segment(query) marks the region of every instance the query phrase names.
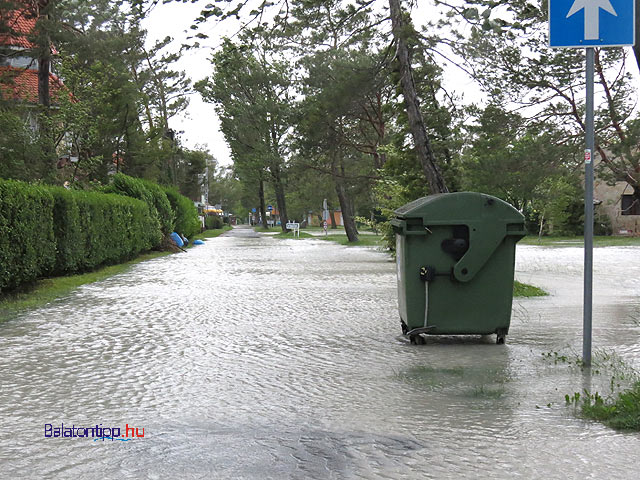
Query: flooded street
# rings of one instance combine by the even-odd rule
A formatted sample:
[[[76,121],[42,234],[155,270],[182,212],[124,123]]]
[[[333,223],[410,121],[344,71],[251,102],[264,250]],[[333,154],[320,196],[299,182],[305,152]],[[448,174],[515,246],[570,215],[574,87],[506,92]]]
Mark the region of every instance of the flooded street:
[[[188,251],[135,265],[127,273],[85,286],[47,306],[0,323],[0,478],[216,478],[226,479],[427,478],[637,478],[640,474],[640,434],[619,433],[597,423],[578,419],[563,398],[585,387],[607,393],[611,376],[604,370],[589,380],[574,366],[545,359],[542,355],[582,353],[582,249],[521,246],[517,249],[516,278],[549,290],[550,297],[515,300],[507,345],[495,345],[495,338],[430,338],[425,346],[411,345],[402,338],[397,310],[395,265],[388,255],[368,248],[349,248],[320,240],[279,240],[240,229]],[[609,247],[594,250],[594,351],[601,356],[614,351],[628,364],[640,368],[640,247]],[[45,437],[45,424],[62,425],[144,428],[144,438],[122,441]]]

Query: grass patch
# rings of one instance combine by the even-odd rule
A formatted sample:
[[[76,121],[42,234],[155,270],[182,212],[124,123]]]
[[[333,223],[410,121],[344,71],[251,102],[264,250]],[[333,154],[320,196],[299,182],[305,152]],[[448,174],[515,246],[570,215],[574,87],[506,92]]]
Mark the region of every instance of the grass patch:
[[[497,399],[503,397],[505,393],[505,390],[503,385],[496,387],[491,387],[487,385],[481,385],[475,387],[469,392],[469,396],[476,398],[486,398]]]
[[[518,243],[528,245],[539,245],[553,247],[583,247],[583,236],[567,237],[560,237],[544,236],[540,238],[536,236],[526,236]],[[619,246],[640,246],[640,237],[614,236],[594,236],[594,247]]]
[[[354,242],[349,242],[346,234],[332,234],[325,236],[325,235],[313,237],[318,239],[336,242],[342,245],[349,246],[360,246],[383,247],[384,245],[383,239],[381,236],[369,235],[360,235],[358,241]]]
[[[295,234],[294,234],[293,230],[288,232],[281,232],[275,235],[272,236],[276,238],[292,239],[296,239],[301,238],[299,239],[310,238],[314,238],[314,236],[308,233],[304,232],[299,232],[299,236]]]
[[[593,395],[586,393],[584,401],[581,408],[581,411],[584,417],[599,421],[615,429],[626,430],[640,431],[640,381],[637,382],[629,389],[619,393],[616,397],[606,399],[600,396],[597,392]],[[567,403],[571,403],[571,398],[567,395],[566,399]]]
[[[614,352],[603,350],[596,350],[592,358],[592,363],[589,375],[605,375],[610,378],[608,387],[609,393],[604,396],[597,391],[593,393],[586,389],[580,392],[565,395],[565,402],[567,406],[573,406],[576,415],[588,419],[598,421],[612,428],[620,430],[640,431],[640,378],[637,371]],[[566,365],[572,369],[584,372],[586,368],[581,357],[574,352],[566,354],[555,352],[541,353],[544,360],[551,361],[556,365]]]
[[[225,225],[222,229],[217,229],[205,230],[205,231],[195,235],[189,240],[189,245],[193,245],[193,240],[199,240],[197,239],[203,240],[209,238],[213,238],[218,236],[232,229],[232,226]]]
[[[514,280],[513,297],[533,297],[546,296],[549,294],[542,289],[531,285],[522,283]]]
[[[0,320],[5,319],[10,314],[15,314],[25,310],[41,307],[57,298],[67,294],[82,285],[95,282],[126,271],[132,265],[148,260],[168,255],[172,252],[155,251],[143,254],[134,259],[124,263],[104,267],[94,271],[81,274],[41,279],[30,285],[21,287],[20,291],[10,292],[0,295]]]

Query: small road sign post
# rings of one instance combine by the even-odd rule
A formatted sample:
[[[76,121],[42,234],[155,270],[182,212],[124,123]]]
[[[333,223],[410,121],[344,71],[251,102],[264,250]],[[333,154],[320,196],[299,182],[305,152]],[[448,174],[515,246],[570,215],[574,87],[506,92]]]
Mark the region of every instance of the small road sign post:
[[[635,0],[549,0],[549,45],[553,48],[586,48],[586,69],[585,162],[584,286],[583,325],[583,363],[587,366],[591,366],[592,348],[592,301],[593,273],[594,175],[593,154],[595,150],[594,111],[594,47],[607,47],[633,46],[635,42]]]
[[[329,213],[327,199],[324,199],[323,202],[323,217],[322,215],[323,221],[323,228],[326,236],[328,235],[327,228],[329,217]]]
[[[292,230],[294,234],[294,238],[296,235],[299,239],[300,229],[300,224],[296,222],[287,222],[286,225],[286,229],[291,230]]]

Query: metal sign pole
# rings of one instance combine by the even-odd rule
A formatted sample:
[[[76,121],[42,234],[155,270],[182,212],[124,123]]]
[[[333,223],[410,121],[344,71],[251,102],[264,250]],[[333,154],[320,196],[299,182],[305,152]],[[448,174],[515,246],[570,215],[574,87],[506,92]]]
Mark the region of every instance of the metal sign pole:
[[[594,179],[593,155],[595,146],[594,121],[594,48],[586,48],[586,105],[585,138],[586,147],[585,154],[585,185],[584,254],[584,296],[583,319],[583,362],[585,366],[591,366],[592,346],[592,290],[593,268],[593,241],[594,207],[593,197]]]
[[[612,4],[611,0],[548,0],[549,16],[549,46],[553,48],[586,48],[586,110],[585,133],[585,174],[584,285],[583,336],[583,361],[586,366],[591,365],[592,315],[593,240],[593,227],[594,207],[593,203],[594,173],[593,162],[595,145],[594,122],[594,48],[633,46],[635,42],[635,20],[637,0],[615,0]]]

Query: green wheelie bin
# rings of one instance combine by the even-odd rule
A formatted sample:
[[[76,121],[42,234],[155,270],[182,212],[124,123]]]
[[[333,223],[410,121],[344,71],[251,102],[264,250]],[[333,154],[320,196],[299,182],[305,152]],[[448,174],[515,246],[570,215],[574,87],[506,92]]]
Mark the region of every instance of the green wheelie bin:
[[[524,216],[511,205],[490,195],[470,192],[429,195],[407,204],[395,211],[396,216],[391,223],[396,235],[396,248],[399,309],[403,333],[409,336],[411,343],[425,343],[422,334],[445,335],[497,334],[497,343],[504,343],[510,324],[514,277],[515,245],[525,234]]]

